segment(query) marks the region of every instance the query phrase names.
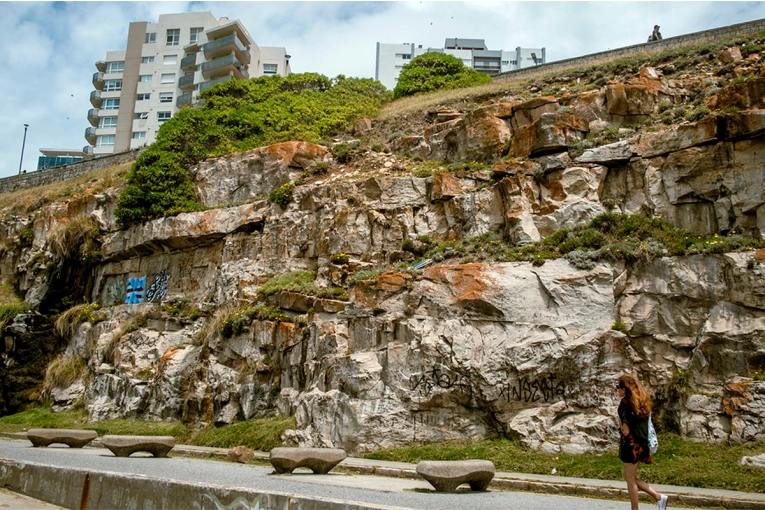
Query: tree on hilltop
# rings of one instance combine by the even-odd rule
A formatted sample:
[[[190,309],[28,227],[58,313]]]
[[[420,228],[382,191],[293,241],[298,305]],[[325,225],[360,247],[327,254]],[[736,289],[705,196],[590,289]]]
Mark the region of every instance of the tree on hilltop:
[[[433,92],[439,90],[462,88],[489,83],[493,80],[489,76],[464,65],[461,59],[445,53],[428,52],[415,58],[403,68],[399,76],[397,84],[394,90],[394,99],[419,94]]]

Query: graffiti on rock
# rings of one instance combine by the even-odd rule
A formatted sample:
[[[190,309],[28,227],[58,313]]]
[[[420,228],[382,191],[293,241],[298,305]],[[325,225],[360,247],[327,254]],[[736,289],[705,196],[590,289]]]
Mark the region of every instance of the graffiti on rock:
[[[565,382],[561,380],[557,380],[552,374],[548,376],[535,379],[523,378],[519,378],[516,384],[508,382],[500,386],[499,398],[509,402],[514,401],[527,403],[548,402],[554,401],[559,397],[565,400],[566,390]]]
[[[105,288],[103,302],[106,306],[111,306],[123,302],[126,298],[126,285],[120,280],[116,280],[111,284]]]
[[[171,276],[166,270],[163,270],[156,275],[146,294],[147,302],[160,301],[164,298],[167,293],[168,288],[167,284]]]
[[[146,282],[146,276],[141,277],[129,278],[128,277],[126,285],[127,290],[126,291],[125,304],[139,304],[144,302],[144,293]]]
[[[458,374],[452,376],[442,371],[437,367],[433,367],[432,371],[417,375],[413,375],[410,379],[410,390],[419,392],[420,396],[426,397],[430,395],[433,390],[437,388],[446,389],[455,389],[464,393],[470,394],[472,390],[470,384]]]

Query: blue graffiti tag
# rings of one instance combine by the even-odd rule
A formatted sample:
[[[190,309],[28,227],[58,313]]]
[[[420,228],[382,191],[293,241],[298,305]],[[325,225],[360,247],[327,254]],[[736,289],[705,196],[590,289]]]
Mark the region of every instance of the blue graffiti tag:
[[[126,287],[127,287],[125,302],[127,304],[139,304],[144,302],[144,291],[146,283],[146,277],[145,276],[138,278],[131,278],[127,279]]]

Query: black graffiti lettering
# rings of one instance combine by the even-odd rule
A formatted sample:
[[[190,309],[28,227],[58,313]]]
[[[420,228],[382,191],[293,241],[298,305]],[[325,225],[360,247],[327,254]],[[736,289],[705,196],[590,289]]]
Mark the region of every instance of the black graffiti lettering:
[[[565,398],[565,382],[561,380],[559,382],[553,375],[531,380],[527,378],[520,378],[516,384],[507,383],[500,386],[499,399],[503,399],[507,402],[515,401],[529,403],[536,403],[542,401],[546,403],[554,400],[558,397]]]

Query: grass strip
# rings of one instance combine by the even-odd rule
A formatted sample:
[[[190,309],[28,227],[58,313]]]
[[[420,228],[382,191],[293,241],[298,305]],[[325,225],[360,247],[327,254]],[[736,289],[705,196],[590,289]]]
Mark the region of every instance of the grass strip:
[[[382,450],[364,455],[365,458],[380,460],[414,463],[424,460],[448,460],[481,459],[493,461],[497,471],[550,475],[554,467],[558,476],[610,480],[622,480],[622,465],[615,450],[599,455],[548,454],[525,447],[518,442],[506,439],[488,441],[427,444],[414,444],[398,448]],[[641,465],[639,472],[641,478],[650,483],[702,488],[730,490],[758,493],[765,493],[765,478],[761,469],[739,465],[740,457],[765,453],[765,442],[736,445],[716,445],[687,441],[672,433],[659,434],[660,449],[653,457],[654,463],[650,465]]]

